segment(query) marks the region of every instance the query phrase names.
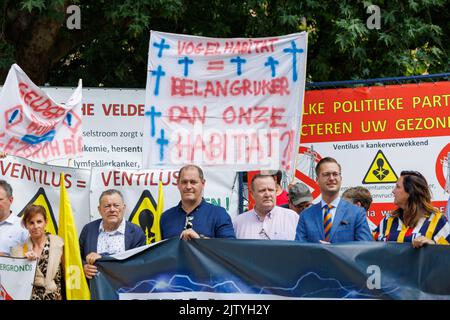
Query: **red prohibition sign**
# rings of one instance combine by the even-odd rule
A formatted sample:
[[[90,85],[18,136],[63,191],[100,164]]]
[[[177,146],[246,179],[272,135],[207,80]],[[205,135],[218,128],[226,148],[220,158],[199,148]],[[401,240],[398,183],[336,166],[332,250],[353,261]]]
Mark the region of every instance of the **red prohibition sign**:
[[[318,197],[321,193],[318,185],[315,180],[312,179],[308,176],[300,171],[296,169],[295,172],[295,176],[300,180],[311,188],[312,188],[312,195],[314,199]],[[300,146],[299,149],[299,154],[311,154],[311,149],[307,147]],[[314,159],[315,163],[317,163],[322,159],[320,155],[316,152],[314,152]]]
[[[446,187],[446,178],[444,175],[444,171],[443,169],[444,163],[446,164],[448,160],[447,158],[448,154],[450,151],[450,143],[448,143],[441,151],[437,157],[435,166],[436,176],[439,183],[443,189],[448,191]]]

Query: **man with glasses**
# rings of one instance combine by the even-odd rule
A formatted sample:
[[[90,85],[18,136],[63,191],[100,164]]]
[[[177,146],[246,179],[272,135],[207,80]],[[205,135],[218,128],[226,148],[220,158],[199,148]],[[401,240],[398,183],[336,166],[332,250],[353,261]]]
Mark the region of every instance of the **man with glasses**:
[[[160,224],[162,239],[177,237],[184,240],[188,240],[202,238],[235,238],[233,226],[229,215],[224,208],[207,203],[203,198],[203,192],[205,185],[205,181],[203,172],[201,168],[195,165],[186,165],[180,169],[177,186],[181,196],[181,200],[178,205],[167,210],[162,214]]]
[[[113,189],[109,189],[100,194],[98,210],[102,218],[89,223],[84,226],[79,239],[81,256],[83,261],[86,278],[90,279],[96,275],[97,269],[94,262],[99,259],[104,255],[111,255],[123,252],[146,244],[146,238],[142,229],[137,225],[123,219],[126,206],[122,195],[120,191]]]
[[[297,213],[292,210],[276,206],[276,180],[271,176],[261,174],[257,174],[252,179],[250,187],[250,191],[255,201],[255,205],[253,209],[243,213],[234,218],[233,223],[236,233],[237,239],[284,240],[295,240],[295,232],[299,217]]]
[[[365,210],[346,201],[340,198],[339,193],[342,181],[341,170],[340,164],[333,158],[326,157],[319,161],[315,169],[317,177],[316,179],[321,191],[322,200],[318,203],[303,211],[298,222],[296,234],[296,240],[301,242],[324,243],[335,243],[355,241],[374,241],[367,223]]]

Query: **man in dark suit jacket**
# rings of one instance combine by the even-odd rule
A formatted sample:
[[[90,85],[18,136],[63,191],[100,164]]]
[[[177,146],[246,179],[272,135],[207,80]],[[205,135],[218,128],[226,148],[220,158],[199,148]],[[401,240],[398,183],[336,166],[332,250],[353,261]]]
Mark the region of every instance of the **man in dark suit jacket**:
[[[316,180],[321,190],[322,200],[316,204],[302,212],[297,226],[296,235],[296,240],[303,242],[337,243],[355,241],[373,241],[367,221],[365,210],[346,201],[341,199],[339,195],[342,180],[341,173],[341,167],[337,161],[329,156],[319,161],[316,167],[316,172],[317,176]]]
[[[84,271],[87,278],[90,279],[97,273],[97,267],[94,265],[96,260],[102,257],[102,255],[109,255],[119,253],[134,248],[145,245],[146,241],[145,235],[140,227],[130,222],[123,219],[126,206],[125,206],[122,194],[118,190],[110,189],[103,192],[100,197],[98,209],[102,218],[94,221],[84,226],[79,238],[80,246],[80,251],[84,266]]]

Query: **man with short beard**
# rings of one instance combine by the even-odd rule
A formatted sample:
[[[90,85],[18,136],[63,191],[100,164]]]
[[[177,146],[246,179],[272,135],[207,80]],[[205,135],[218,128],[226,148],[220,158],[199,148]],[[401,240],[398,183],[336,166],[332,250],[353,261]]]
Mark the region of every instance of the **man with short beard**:
[[[317,182],[321,190],[322,200],[316,204],[303,211],[300,217],[297,228],[296,239],[301,242],[324,243],[324,244],[357,241],[373,241],[366,217],[366,211],[362,208],[352,204],[340,198],[339,194],[342,181],[341,170],[341,165],[333,158],[327,157],[320,160],[316,167]]]
[[[178,205],[168,209],[162,214],[160,223],[162,239],[177,237],[184,240],[188,240],[202,238],[235,238],[235,234],[231,220],[229,215],[224,208],[206,202],[203,197],[205,182],[203,171],[200,167],[191,164],[185,166],[180,169],[177,184],[181,199]]]

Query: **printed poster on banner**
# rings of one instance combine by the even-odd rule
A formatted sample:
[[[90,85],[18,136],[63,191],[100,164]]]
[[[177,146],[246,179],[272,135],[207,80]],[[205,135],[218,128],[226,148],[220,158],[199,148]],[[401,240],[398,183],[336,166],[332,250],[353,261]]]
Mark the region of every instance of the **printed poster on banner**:
[[[89,88],[83,87],[83,105],[82,109],[83,125],[83,156],[70,161],[70,165],[76,168],[107,167],[112,167],[124,169],[142,169],[142,156],[145,89],[105,88]],[[59,101],[65,101],[72,93],[69,88],[58,87],[45,90]],[[53,164],[67,166],[67,159],[49,162]]]
[[[30,300],[33,286],[37,263],[37,261],[29,261],[26,259],[22,258],[0,257],[0,300]]]
[[[34,84],[20,67],[14,63],[10,69],[4,85],[0,94],[0,149],[9,154],[23,157],[34,161],[45,162],[56,159],[77,157],[81,155],[83,146],[82,137],[82,122],[81,118],[82,98],[82,85],[80,80],[78,86],[65,104],[59,104],[44,91]]]
[[[5,180],[12,186],[14,199],[11,206],[12,213],[18,216],[23,216],[25,207],[29,204],[41,205],[45,208],[47,216],[47,231],[57,235],[58,231],[61,172],[65,172],[65,178],[64,182],[72,205],[73,214],[78,233],[80,233],[83,226],[90,221],[89,209],[90,177],[92,171],[85,169],[80,169],[40,164],[20,157],[8,156],[0,161],[0,172],[3,180]]]
[[[92,220],[99,219],[100,215],[98,211],[99,198],[102,192],[107,189],[117,189],[123,194],[126,207],[125,218],[129,221],[139,225],[147,236],[147,243],[154,243],[159,233],[158,229],[161,213],[170,208],[177,205],[181,201],[180,193],[177,187],[178,170],[120,170],[112,168],[93,168],[91,183],[91,206]],[[205,182],[204,197],[205,201],[223,207],[233,217],[238,214],[238,191],[237,172],[227,168],[215,171],[207,167],[204,171]],[[161,198],[158,188],[159,181],[162,181],[162,194]]]
[[[367,214],[372,229],[392,210],[396,208],[392,191],[402,170],[415,170],[421,172],[427,179],[432,195],[433,204],[444,213],[449,196],[446,186],[449,164],[448,154],[450,150],[449,136],[450,120],[449,116],[450,92],[450,82],[432,83],[398,85],[349,89],[317,90],[308,91],[305,101],[300,137],[300,144],[295,177],[309,186],[316,201],[320,200],[320,191],[315,179],[314,167],[320,159],[330,156],[336,159],[342,166],[342,192],[351,187],[363,186],[371,192],[373,202]]]
[[[305,32],[276,37],[260,38],[211,38],[173,34],[152,31],[150,36],[148,71],[146,90],[143,156],[143,168],[165,167],[179,167],[183,164],[194,163],[204,166],[229,167],[238,170],[280,169],[291,173],[294,168],[294,153],[297,148],[297,134],[300,124],[305,82],[307,47],[307,36]]]

